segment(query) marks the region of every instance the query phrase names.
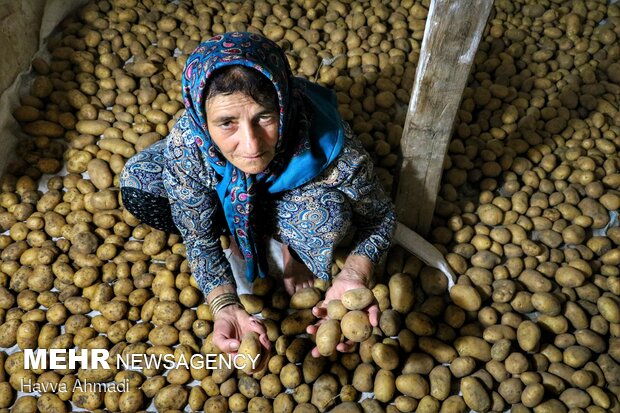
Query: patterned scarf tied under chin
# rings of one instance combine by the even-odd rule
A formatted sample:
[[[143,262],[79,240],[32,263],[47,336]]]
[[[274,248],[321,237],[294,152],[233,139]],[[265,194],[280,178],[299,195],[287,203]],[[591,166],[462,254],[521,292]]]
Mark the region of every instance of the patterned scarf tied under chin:
[[[234,32],[216,36],[200,44],[188,59],[185,67],[182,81],[183,97],[190,128],[200,149],[207,155],[206,160],[221,179],[216,188],[228,225],[245,259],[247,280],[253,281],[257,275],[264,278],[268,271],[265,254],[255,227],[254,208],[259,188],[273,194],[297,187],[319,175],[340,153],[344,142],[344,132],[335,97],[328,89],[293,76],[283,51],[273,42],[259,35],[252,33]],[[255,69],[271,80],[277,93],[280,117],[275,156],[265,171],[255,175],[244,173],[226,160],[213,142],[208,132],[205,105],[205,90],[209,78],[216,70],[229,65],[242,65]]]

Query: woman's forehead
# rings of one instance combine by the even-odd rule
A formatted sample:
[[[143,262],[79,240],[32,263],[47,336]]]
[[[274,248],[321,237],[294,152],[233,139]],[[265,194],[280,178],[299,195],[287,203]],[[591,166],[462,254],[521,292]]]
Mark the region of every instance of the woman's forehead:
[[[272,111],[276,109],[266,107],[258,103],[250,96],[241,92],[236,92],[228,94],[219,94],[215,95],[209,99],[206,106],[207,112],[213,116],[217,116],[240,111],[251,113],[259,113],[267,110]]]

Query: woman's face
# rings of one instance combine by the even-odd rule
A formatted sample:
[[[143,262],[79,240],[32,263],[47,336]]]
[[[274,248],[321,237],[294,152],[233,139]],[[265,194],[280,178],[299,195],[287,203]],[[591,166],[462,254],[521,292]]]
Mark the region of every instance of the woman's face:
[[[250,96],[238,92],[228,95],[217,95],[209,99],[207,103],[207,124],[209,133],[214,143],[226,159],[242,171],[251,174],[256,174],[264,171],[275,155],[275,149],[278,138],[279,114],[277,110],[262,106],[253,100]]]

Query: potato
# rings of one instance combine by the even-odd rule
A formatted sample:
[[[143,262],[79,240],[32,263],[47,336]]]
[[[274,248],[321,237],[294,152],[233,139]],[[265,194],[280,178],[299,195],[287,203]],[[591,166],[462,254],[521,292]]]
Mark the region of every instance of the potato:
[[[254,397],[249,401],[248,406],[248,412],[254,413],[267,412],[273,412],[272,404],[268,399],[261,397]]]
[[[569,408],[586,408],[590,404],[591,400],[589,394],[582,390],[573,388],[569,388],[564,391],[560,396],[560,400]]]
[[[337,413],[343,413],[347,412],[358,413],[362,413],[362,408],[357,403],[349,401],[341,403],[335,407],[330,411]]]
[[[373,360],[381,369],[388,370],[394,370],[399,364],[399,358],[398,353],[395,347],[387,344],[381,343],[377,343],[372,346],[371,353]]]
[[[429,373],[430,387],[430,395],[438,400],[445,400],[449,396],[450,390],[451,373],[449,368],[445,366],[437,366]]]
[[[241,412],[246,410],[248,402],[246,397],[239,393],[234,393],[228,400],[228,405],[232,412]],[[282,407],[282,409],[277,411],[292,412],[292,406],[289,411],[289,409],[277,403],[278,403],[278,397],[274,402],[274,409],[278,407]],[[286,396],[291,397],[285,394],[281,394],[281,396]]]
[[[534,293],[539,292],[548,292],[552,289],[552,285],[550,281],[537,271],[531,270],[524,270],[521,274],[518,279],[526,286],[528,290]]]
[[[254,366],[258,366],[260,363],[261,345],[259,339],[258,334],[254,332],[248,332],[243,335],[237,354],[238,353],[241,357],[242,355],[245,365],[242,369],[246,374],[250,374],[254,370]]]
[[[169,385],[159,390],[154,399],[155,406],[159,410],[167,409],[174,410],[182,410],[188,399],[188,392],[182,385]]]
[[[266,397],[270,399],[273,399],[282,391],[283,387],[277,374],[268,374],[263,377],[260,380],[261,393]]]
[[[166,245],[167,237],[165,232],[157,230],[153,230],[148,233],[144,239],[143,247],[142,248],[142,252],[147,255],[156,255],[164,249]]]
[[[316,334],[316,345],[319,352],[322,356],[331,356],[336,351],[336,347],[341,338],[341,332],[340,323],[338,320],[330,319],[321,324]]]
[[[342,303],[341,300],[330,300],[327,306],[327,313],[329,318],[336,320],[341,320],[343,316],[347,313],[347,310]]]
[[[415,399],[407,396],[399,395],[394,400],[394,406],[400,411],[415,411],[418,405],[418,401]],[[379,404],[378,409],[382,409]]]
[[[484,224],[488,225],[493,226],[497,225],[501,223],[503,219],[503,214],[500,208],[492,204],[484,204],[479,207],[477,212],[480,217],[480,219]]]
[[[442,363],[449,363],[457,357],[458,355],[457,351],[452,347],[441,341],[430,337],[420,337],[419,341],[419,345],[420,349],[429,354],[439,362]]]
[[[157,303],[154,308],[153,316],[152,320],[154,324],[158,325],[166,325],[175,323],[181,317],[182,313],[181,306],[177,302],[164,300]]]
[[[379,92],[376,96],[376,101],[377,105],[381,108],[389,108],[394,105],[396,99],[393,93],[389,91],[381,91],[383,92]]]
[[[379,322],[379,326],[381,330],[385,335],[390,337],[398,335],[400,331],[407,331],[405,330],[400,330],[401,323],[400,316],[396,311],[390,309],[382,312]],[[403,344],[401,339],[401,345]]]
[[[474,287],[469,285],[455,284],[450,291],[450,296],[453,302],[458,306],[462,308],[467,311],[476,311],[480,308],[482,301],[480,295]]]
[[[293,363],[297,363],[302,361],[307,354],[308,350],[312,347],[312,342],[308,339],[304,337],[296,337],[291,343],[286,350],[285,355],[289,362]]]
[[[294,364],[290,363],[281,368],[280,373],[280,381],[285,388],[289,389],[293,389],[297,387],[302,384],[302,371],[300,367]]]
[[[14,304],[15,302],[15,298],[11,292],[3,286],[0,286],[0,308],[6,310],[10,309]]]
[[[211,397],[205,402],[204,407],[205,411],[208,411],[216,413],[226,413],[228,410],[228,403],[226,398],[221,395]]]
[[[111,301],[103,304],[100,308],[102,315],[111,321],[119,321],[124,317],[127,312],[127,305],[125,302],[117,301]]]
[[[463,413],[467,411],[467,407],[462,397],[463,396],[459,396],[454,395],[447,398],[442,404],[440,411],[440,413],[459,412]]]
[[[469,408],[475,411],[486,411],[490,409],[491,405],[491,400],[487,392],[480,381],[476,378],[472,377],[464,377],[461,381],[460,389],[462,393],[464,401]]]
[[[173,345],[178,340],[179,334],[178,330],[172,326],[168,325],[159,326],[152,329],[149,334],[148,337],[151,342],[156,345]]]
[[[450,370],[455,377],[460,378],[468,375],[472,373],[475,367],[476,360],[472,357],[468,356],[458,357],[453,360],[450,364]]]
[[[376,301],[377,301],[380,310],[383,311],[387,310],[390,306],[389,297],[389,288],[387,285],[378,283],[373,287],[372,291]]]
[[[79,133],[97,136],[102,135],[106,129],[110,127],[110,125],[108,122],[101,120],[79,120],[75,126],[76,129]]]
[[[601,296],[597,301],[597,307],[600,313],[605,319],[611,323],[620,323],[620,302],[616,299],[610,296]]]
[[[440,295],[447,291],[448,285],[448,280],[444,273],[438,269],[431,267],[424,267],[420,274],[420,281],[423,289],[426,294],[431,295]]]
[[[375,376],[373,390],[376,400],[383,402],[389,402],[394,396],[396,388],[394,375],[391,371],[380,369]]]
[[[297,404],[294,409],[293,412],[300,413],[318,413],[319,410],[313,405],[309,403],[305,402],[303,403]]]
[[[122,392],[119,399],[119,408],[121,412],[135,412],[141,409],[144,403],[144,395],[141,389],[137,388],[131,388],[126,391]]]
[[[37,411],[37,401],[38,399],[33,396],[26,395],[18,398],[15,402],[12,407],[12,411],[16,413],[25,413]],[[39,410],[42,411],[44,410]]]
[[[138,77],[149,77],[155,74],[159,70],[157,66],[152,62],[145,60],[141,59],[137,59],[136,61],[127,65],[126,70],[130,73]]]
[[[14,397],[13,390],[9,382],[2,382],[0,385],[0,408],[5,409],[9,407],[13,404]]]
[[[403,394],[414,398],[419,399],[429,394],[429,384],[423,376],[413,373],[415,374],[402,374],[396,378],[396,386],[397,390]]]
[[[45,136],[51,138],[59,138],[63,136],[66,130],[60,125],[58,123],[45,120],[36,120],[25,124],[22,128],[24,132],[30,135],[39,136]]]
[[[17,330],[16,336],[16,340],[18,345],[21,349],[33,349],[37,346],[39,333],[39,326],[33,321],[25,321],[24,323],[20,324]]]
[[[523,390],[521,394],[521,402],[527,407],[532,408],[537,406],[542,400],[544,396],[545,391],[544,386],[540,383],[533,383],[526,386]]]
[[[541,413],[562,412],[567,412],[566,406],[560,401],[556,399],[550,399],[543,402],[534,408],[534,413]]]
[[[13,346],[17,343],[17,335],[21,322],[17,319],[8,320],[1,325],[0,326],[0,346],[5,348],[9,348]]]
[[[308,288],[304,288],[296,291],[291,298],[290,307],[294,309],[310,309],[316,305],[319,301],[321,297],[320,292],[316,288],[310,287]]]
[[[207,396],[204,390],[200,387],[192,387],[189,397],[188,402],[189,405],[192,410],[201,410],[203,407],[207,399]]]
[[[360,363],[356,368],[353,375],[352,386],[353,384],[354,388],[360,392],[372,391],[373,387],[373,378],[375,374],[375,368],[372,364],[368,363]]]
[[[313,384],[312,389],[312,398],[311,400],[312,404],[318,408],[320,412],[323,412],[330,408],[333,404],[339,389],[336,379],[331,374],[321,374]]]
[[[73,394],[71,399],[77,406],[91,411],[97,409],[103,402],[104,395],[101,391],[95,390],[90,390],[86,388],[82,388],[79,386],[73,390]]]
[[[281,324],[281,329],[283,334],[288,335],[293,335],[305,333],[306,327],[313,323],[316,319],[312,313],[310,309],[302,309],[304,310],[299,310],[291,314],[284,319]]]
[[[348,311],[361,310],[369,306],[374,300],[374,296],[371,290],[364,288],[358,288],[356,289],[348,290],[342,295],[341,300],[342,304]]]
[[[559,268],[558,268],[555,274],[555,279],[561,287],[566,287],[573,288],[581,286],[585,280],[585,274],[578,269],[571,266],[564,266]]]
[[[99,139],[98,144],[101,149],[108,151],[113,154],[118,154],[127,159],[134,155],[136,152],[132,144],[119,138],[104,138],[100,140]]]
[[[430,373],[435,364],[433,358],[429,355],[425,353],[414,353],[409,354],[406,360],[402,369],[402,373],[407,374],[411,373],[426,374]]]
[[[491,360],[491,347],[485,340],[472,336],[461,336],[456,339],[454,346],[460,357],[467,356],[472,357],[480,361],[486,362]]]
[[[408,313],[414,305],[413,286],[413,280],[410,275],[403,273],[393,274],[389,281],[390,301],[392,308],[402,314]]]
[[[563,359],[564,363],[573,368],[578,368],[584,366],[589,360],[591,356],[591,351],[589,348],[581,346],[570,346],[565,349],[563,355]]]
[[[438,412],[440,407],[440,402],[436,399],[429,395],[427,395],[420,400],[416,411],[425,413]]]
[[[44,393],[38,398],[37,403],[37,408],[42,412],[46,413],[67,412],[67,405],[54,394],[50,393]]]
[[[553,294],[549,293],[541,292],[536,292],[531,297],[531,302],[535,309],[540,312],[552,316],[557,316],[561,311],[561,305],[559,301]]]
[[[341,321],[341,330],[346,339],[356,342],[361,342],[369,338],[372,333],[372,327],[368,319],[368,315],[364,312],[359,310],[354,311],[350,311],[346,314],[344,316]]]
[[[528,352],[535,351],[538,347],[541,336],[541,332],[539,327],[532,321],[527,320],[522,322],[519,326],[517,330],[517,340],[520,346],[523,350]]]
[[[311,395],[312,391],[310,386],[309,385],[304,383],[299,386],[294,390],[293,395],[294,401],[299,404],[309,403],[311,399]]]

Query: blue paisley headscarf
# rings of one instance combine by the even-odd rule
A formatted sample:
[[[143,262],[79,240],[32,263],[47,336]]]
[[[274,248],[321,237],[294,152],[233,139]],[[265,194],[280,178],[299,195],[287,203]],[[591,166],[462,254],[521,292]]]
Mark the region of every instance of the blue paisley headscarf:
[[[190,127],[197,144],[206,155],[207,161],[221,179],[216,188],[228,225],[245,259],[247,280],[253,281],[257,275],[265,277],[268,270],[260,234],[256,233],[254,213],[258,189],[274,194],[300,186],[317,176],[340,154],[344,141],[344,131],[334,94],[325,88],[293,76],[283,51],[273,42],[255,33],[233,32],[215,36],[199,45],[187,60],[182,81],[182,92]],[[275,156],[265,171],[255,175],[244,173],[226,160],[208,134],[205,103],[205,92],[209,79],[216,70],[231,65],[243,65],[257,70],[272,82],[277,93],[280,117]]]

